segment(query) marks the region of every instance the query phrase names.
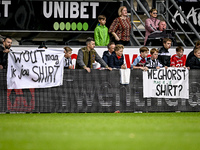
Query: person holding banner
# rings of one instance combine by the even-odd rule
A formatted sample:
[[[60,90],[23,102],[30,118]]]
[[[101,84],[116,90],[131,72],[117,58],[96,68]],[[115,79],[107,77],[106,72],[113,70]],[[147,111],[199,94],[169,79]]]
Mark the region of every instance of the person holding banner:
[[[144,46],[145,47],[141,47],[140,50],[140,55],[136,58],[134,60],[133,64],[131,66],[132,69],[137,69],[148,70],[148,69],[145,65],[147,60],[148,52],[149,54],[149,49],[148,48]]]
[[[159,52],[156,48],[152,48],[150,52],[151,55],[152,56],[147,58],[146,67],[150,68],[151,69],[159,69],[163,67],[163,66],[159,61],[157,58],[158,58],[158,52]]]
[[[171,67],[170,66],[170,62],[171,56],[168,50],[171,46],[172,40],[168,38],[164,38],[163,41],[163,47],[160,48],[162,49],[160,49],[158,54],[158,58],[162,65],[166,67],[165,68]]]
[[[76,67],[74,68],[79,69],[84,69],[88,72],[91,72],[91,68],[93,68],[93,63],[95,63],[95,61],[99,62],[100,64],[106,68],[111,71],[113,69],[109,67],[108,66],[105,62],[98,54],[94,49],[95,45],[95,42],[93,38],[89,37],[88,37],[86,41],[86,47],[81,48],[78,52],[77,60],[76,61]]]
[[[115,52],[109,57],[109,64],[108,62],[109,67],[114,68],[122,69],[126,69],[126,65],[124,63],[124,59],[123,52],[124,46],[120,44],[117,44],[114,49]]]
[[[64,64],[64,68],[67,69],[73,69],[72,60],[71,61],[72,49],[71,48],[66,46],[65,48],[64,46],[64,50],[65,56],[64,54],[65,59],[64,62],[65,60]]]
[[[9,53],[11,49],[10,50],[12,43],[12,39],[10,37],[6,37],[3,41],[3,45],[0,46],[0,69],[6,69],[7,68],[8,60],[8,53]]]
[[[179,46],[176,48],[176,55],[173,55],[171,59],[171,63],[170,66],[173,67],[182,67],[186,68],[185,64],[186,62],[186,57],[183,56],[184,51],[183,47]],[[189,67],[188,68],[189,70]]]

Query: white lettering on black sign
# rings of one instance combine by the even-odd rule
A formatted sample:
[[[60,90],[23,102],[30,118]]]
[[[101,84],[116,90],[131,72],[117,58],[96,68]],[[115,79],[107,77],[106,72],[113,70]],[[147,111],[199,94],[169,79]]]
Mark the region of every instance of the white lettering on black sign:
[[[182,8],[181,6],[179,7],[183,14],[185,13],[186,16],[189,21],[191,17],[192,22],[190,23],[194,23],[192,24],[196,25],[200,26],[200,8],[193,9],[195,8],[193,6],[188,13],[187,15],[183,10],[182,12]],[[175,23],[175,20],[176,19],[176,21],[179,16],[181,18],[179,18],[181,23],[183,24],[187,24],[187,23],[180,13],[179,12],[178,10],[177,10],[174,15],[174,16],[175,19],[173,19],[172,18],[172,22]]]
[[[0,15],[0,17],[4,16],[2,17],[8,17],[9,7],[10,4],[11,6],[11,0],[1,0],[0,3],[0,5],[3,5],[3,10],[1,10]],[[3,14],[3,15],[2,16],[2,14]]]
[[[77,18],[79,17],[83,19],[88,19],[90,18],[95,19],[96,17],[97,7],[99,6],[99,2],[60,2],[44,1],[43,4],[43,13],[44,17],[49,18],[51,17],[56,18]],[[92,11],[92,13],[89,13],[88,10],[91,9]]]

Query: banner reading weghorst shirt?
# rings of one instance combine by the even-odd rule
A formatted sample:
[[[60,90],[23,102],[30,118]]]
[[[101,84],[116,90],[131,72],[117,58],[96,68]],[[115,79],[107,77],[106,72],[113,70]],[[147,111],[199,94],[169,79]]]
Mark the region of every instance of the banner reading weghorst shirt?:
[[[189,80],[188,70],[183,68],[169,68],[167,69],[150,69],[147,71],[143,71],[143,97],[146,98],[150,97],[157,98],[180,98],[189,99],[189,88],[188,84]]]
[[[59,86],[63,84],[63,67],[64,53],[62,49],[61,50],[55,49],[57,50],[49,49],[29,49],[31,50],[17,51],[13,51],[8,54],[8,60],[7,81],[7,88],[10,89],[14,89],[35,88],[44,88],[48,87]]]

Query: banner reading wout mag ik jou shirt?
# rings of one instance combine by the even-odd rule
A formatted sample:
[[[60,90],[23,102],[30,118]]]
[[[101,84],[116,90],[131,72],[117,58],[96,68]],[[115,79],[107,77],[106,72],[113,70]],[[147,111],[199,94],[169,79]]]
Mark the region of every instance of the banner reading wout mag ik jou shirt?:
[[[188,69],[180,68],[170,68],[166,69],[162,68],[164,69],[151,69],[147,71],[143,71],[143,97],[146,98],[150,97],[155,98],[180,98],[189,99],[189,88],[188,84],[189,80]]]
[[[48,87],[59,86],[63,84],[63,69],[64,53],[62,49],[61,50],[45,49],[28,49],[30,50],[18,51],[14,51],[10,52],[8,56],[8,60],[7,81],[7,88],[10,89],[15,89],[34,88],[44,88]]]

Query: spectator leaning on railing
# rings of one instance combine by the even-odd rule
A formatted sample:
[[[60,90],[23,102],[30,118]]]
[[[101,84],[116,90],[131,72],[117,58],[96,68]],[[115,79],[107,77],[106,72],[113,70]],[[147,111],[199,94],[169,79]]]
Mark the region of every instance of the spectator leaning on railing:
[[[147,58],[149,51],[150,50],[146,47],[144,46],[139,49],[140,53],[140,55],[136,58],[134,60],[133,64],[131,65],[131,69],[138,69],[147,70],[149,69],[145,66],[146,64]]]
[[[112,68],[108,67],[108,66],[105,62],[98,54],[94,49],[95,45],[95,42],[93,38],[89,37],[88,37],[86,41],[86,47],[81,48],[78,52],[78,54],[76,62],[76,67],[74,68],[79,69],[84,69],[88,72],[90,72],[93,67],[93,63],[95,63],[95,61],[99,62],[101,65],[110,70],[112,70]]]
[[[186,57],[184,57],[183,52],[184,54],[184,50],[183,47],[179,46],[176,48],[176,55],[173,55],[171,58],[171,62],[170,66],[173,67],[182,67],[186,68],[186,65],[185,67],[186,61]],[[188,67],[187,67],[188,70],[190,68]]]
[[[186,61],[186,66],[188,66],[189,61],[194,55],[194,51],[196,48],[200,48],[200,40],[198,40],[195,45],[194,49],[188,54]]]
[[[103,54],[102,58],[106,63],[107,65],[108,63],[108,61],[111,54],[112,56],[113,51],[114,53],[115,43],[114,42],[110,42],[107,46],[108,50],[103,52]]]
[[[109,57],[109,64],[108,62],[109,67],[113,68],[122,69],[126,69],[126,65],[124,63],[124,59],[123,52],[124,46],[120,44],[117,44],[114,49],[115,52]]]
[[[7,68],[8,60],[8,53],[9,53],[11,49],[10,50],[12,43],[12,39],[10,37],[6,37],[3,41],[3,45],[0,46],[0,69],[6,69]]]
[[[156,58],[158,58],[158,52],[159,52],[156,48],[152,48],[150,51],[151,57],[148,57],[146,63],[146,65],[145,66],[150,69],[159,69],[164,66],[159,62],[160,61]]]
[[[192,57],[191,58],[188,63],[188,65],[190,68],[191,69],[200,69],[200,48],[196,48],[194,51],[194,56]]]

